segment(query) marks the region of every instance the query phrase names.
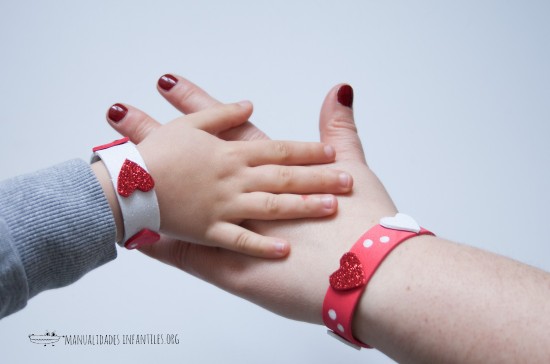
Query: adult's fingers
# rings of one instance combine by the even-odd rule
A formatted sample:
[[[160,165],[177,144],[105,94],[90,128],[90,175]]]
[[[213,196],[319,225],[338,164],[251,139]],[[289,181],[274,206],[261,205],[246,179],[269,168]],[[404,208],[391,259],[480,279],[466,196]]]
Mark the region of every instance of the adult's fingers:
[[[190,81],[178,75],[166,74],[159,78],[157,85],[157,89],[162,96],[177,109],[183,113],[188,114],[197,112],[221,103],[211,96],[205,91]]]
[[[193,113],[210,107],[220,103],[209,95],[203,90],[194,84],[187,80],[167,74],[163,76],[158,80],[157,87],[160,93],[173,105],[179,110],[184,113]],[[127,136],[136,144],[140,142],[152,131],[159,127],[161,124],[141,110],[126,104],[117,103],[111,106],[107,113],[107,120],[112,127],[123,136]]]
[[[139,250],[143,253],[159,261],[177,268],[230,292],[240,291],[236,288],[242,285],[239,282],[248,278],[244,271],[258,262],[255,258],[228,250],[176,240],[162,235],[161,238],[156,244],[142,246]],[[240,272],[240,274],[235,274],[235,272]]]
[[[350,85],[342,84],[336,86],[331,89],[325,99],[321,109],[320,120],[320,133],[322,142],[332,145],[336,150],[336,161],[349,160],[366,162],[360,139],[359,138],[353,114],[353,90]]]
[[[286,240],[273,237],[264,236],[246,229],[243,227],[230,223],[220,223],[212,228],[207,235],[210,241],[215,242],[217,246],[243,254],[263,258],[281,258],[287,255],[290,250],[290,245]]]
[[[184,114],[191,114],[208,108],[221,103],[201,88],[190,81],[178,75],[166,74],[158,79],[157,87],[158,91],[167,101]],[[220,133],[217,136],[225,140],[258,140],[269,139],[264,133],[250,122],[247,122],[242,125]]]
[[[106,118],[109,124],[119,133],[124,136],[129,137],[132,142],[136,144],[141,142],[149,134],[154,130],[161,126],[161,124],[144,112],[130,105],[117,103],[111,106],[107,112]]]

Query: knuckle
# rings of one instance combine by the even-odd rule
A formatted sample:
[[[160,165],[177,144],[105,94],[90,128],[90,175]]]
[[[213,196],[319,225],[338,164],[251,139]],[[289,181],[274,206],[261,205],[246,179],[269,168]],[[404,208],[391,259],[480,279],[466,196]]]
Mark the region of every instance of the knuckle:
[[[171,250],[169,256],[170,262],[168,263],[181,269],[187,269],[190,265],[188,260],[189,260],[191,254],[189,254],[190,247],[190,243],[185,243],[181,242],[183,243],[171,244]]]
[[[236,239],[235,243],[235,247],[237,251],[244,252],[249,251],[252,244],[253,244],[251,235],[246,231],[242,231],[244,232],[239,233]]]
[[[342,129],[350,131],[357,133],[357,128],[351,117],[348,117],[344,115],[339,115],[330,119],[328,123],[329,128],[333,130],[342,130]]]
[[[223,165],[228,169],[236,169],[240,167],[242,163],[243,150],[237,145],[232,143],[225,143],[221,145],[223,149],[220,155],[223,156]]]
[[[283,142],[276,142],[275,147],[276,151],[278,154],[281,161],[286,161],[290,158],[291,154],[291,152],[290,148],[288,144]]]
[[[291,182],[293,177],[293,173],[292,168],[283,166],[279,168],[278,178],[279,176],[279,183],[284,187],[288,187],[288,186]]]
[[[242,140],[252,141],[257,140],[263,140],[268,139],[267,135],[259,129],[257,128],[249,128],[242,132],[244,133]]]
[[[148,117],[138,121],[134,124],[134,133],[133,137],[136,138],[141,141],[141,140],[145,139],[146,136],[151,133],[154,128],[153,126],[154,124],[151,119]]]
[[[265,206],[268,214],[273,215],[277,214],[279,210],[279,203],[278,196],[276,195],[269,195],[266,199]]]
[[[197,91],[196,88],[192,87],[180,87],[178,88],[179,92],[178,99],[182,102],[187,102],[194,99],[197,95]]]

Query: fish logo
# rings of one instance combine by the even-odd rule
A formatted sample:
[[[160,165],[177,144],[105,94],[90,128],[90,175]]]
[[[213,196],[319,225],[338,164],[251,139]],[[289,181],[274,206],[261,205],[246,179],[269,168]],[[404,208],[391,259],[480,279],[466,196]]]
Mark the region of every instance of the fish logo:
[[[52,345],[50,346],[55,346],[55,345],[63,336],[59,336],[54,332],[49,333],[51,332],[45,331],[47,332],[43,335],[39,335],[33,334],[28,335],[30,342],[35,344],[39,344],[45,346]]]

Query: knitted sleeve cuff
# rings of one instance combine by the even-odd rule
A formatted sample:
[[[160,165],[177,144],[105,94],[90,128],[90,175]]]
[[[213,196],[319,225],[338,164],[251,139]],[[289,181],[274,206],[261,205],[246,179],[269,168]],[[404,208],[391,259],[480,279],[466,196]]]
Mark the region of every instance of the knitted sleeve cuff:
[[[100,185],[87,162],[80,160],[72,160],[34,173],[17,177],[0,183],[0,215],[4,220],[26,275],[28,289],[27,300],[43,290],[65,286],[72,283],[93,269],[116,258],[115,238],[116,230],[113,215]]]

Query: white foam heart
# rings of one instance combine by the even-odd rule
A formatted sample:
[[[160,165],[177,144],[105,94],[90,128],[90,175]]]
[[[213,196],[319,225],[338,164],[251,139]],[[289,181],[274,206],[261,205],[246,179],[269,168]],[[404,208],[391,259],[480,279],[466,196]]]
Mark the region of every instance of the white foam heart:
[[[385,217],[380,219],[380,225],[386,228],[395,230],[408,231],[418,233],[421,229],[419,225],[413,218],[408,215],[402,213],[398,213],[393,217]]]

